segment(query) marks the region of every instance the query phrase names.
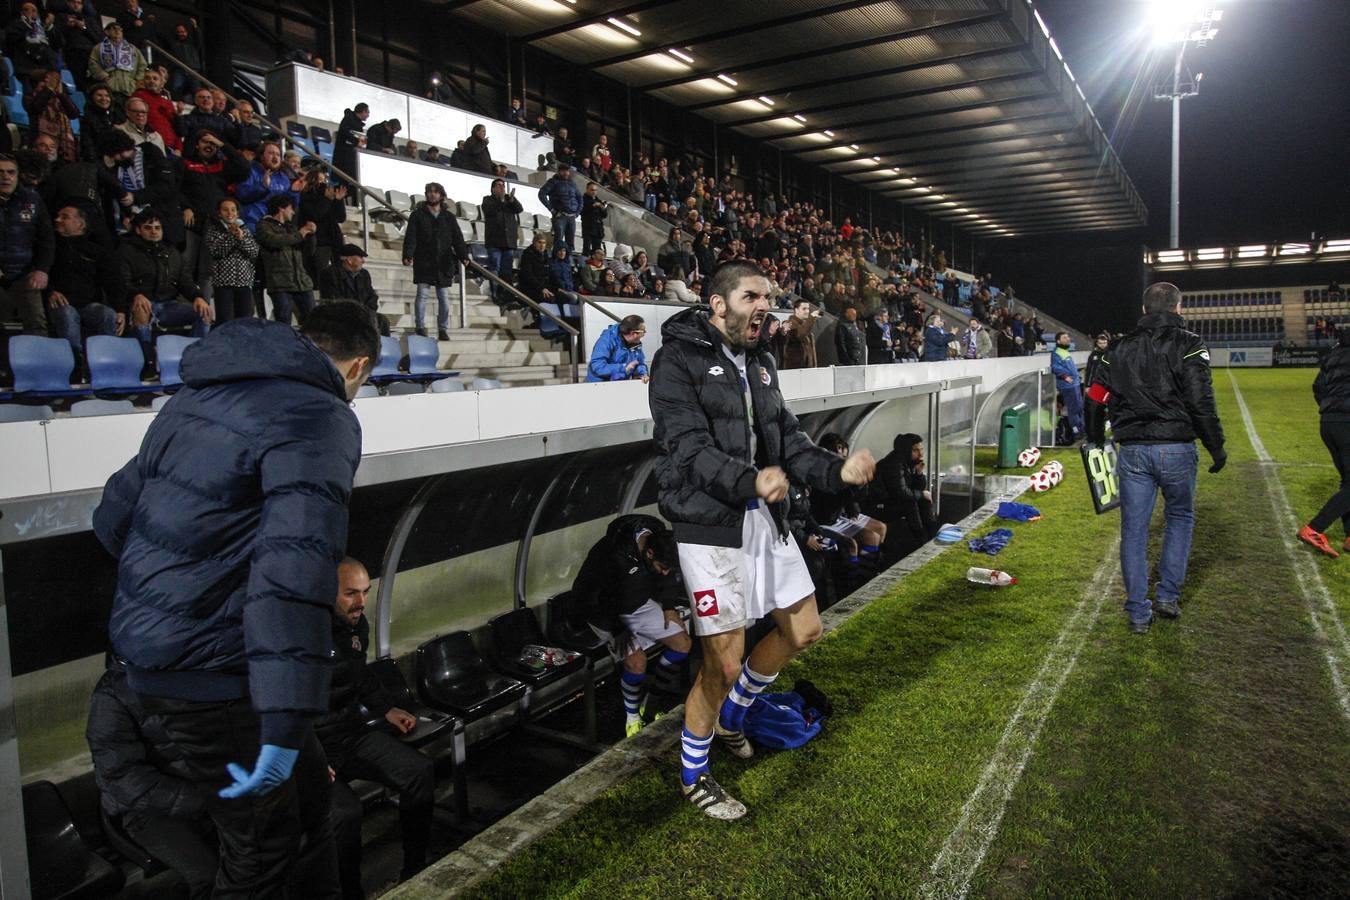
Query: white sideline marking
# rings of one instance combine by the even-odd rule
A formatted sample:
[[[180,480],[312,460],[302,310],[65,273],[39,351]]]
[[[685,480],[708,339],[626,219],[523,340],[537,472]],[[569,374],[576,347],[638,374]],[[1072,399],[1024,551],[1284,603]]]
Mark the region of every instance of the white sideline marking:
[[[1346,718],[1350,721],[1350,693],[1347,689],[1347,674],[1350,670],[1350,639],[1310,550],[1304,551],[1295,537],[1299,526],[1295,518],[1285,490],[1278,477],[1272,477],[1270,465],[1272,461],[1258,434],[1242,393],[1230,368],[1228,374],[1248,437],[1262,465],[1260,469],[1277,523],[1277,527],[1294,569],[1301,593],[1311,618],[1315,634],[1326,647],[1325,655],[1336,697]]]
[[[932,864],[929,875],[918,891],[920,898],[965,898],[971,883],[996,835],[1012,792],[1019,781],[1060,692],[1074,666],[1087,637],[1097,621],[1108,595],[1115,594],[1119,579],[1118,535],[1111,545],[1089,584],[1006,726],[996,748],[975,789],[963,807],[958,821]]]

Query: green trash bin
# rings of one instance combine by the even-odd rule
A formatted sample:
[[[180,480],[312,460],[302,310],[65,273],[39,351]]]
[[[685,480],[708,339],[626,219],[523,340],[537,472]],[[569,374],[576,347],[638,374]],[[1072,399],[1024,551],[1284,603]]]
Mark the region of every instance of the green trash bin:
[[[1031,407],[1026,403],[1020,403],[1003,411],[999,436],[997,465],[1001,468],[1014,468],[1018,466],[1018,454],[1031,445]]]

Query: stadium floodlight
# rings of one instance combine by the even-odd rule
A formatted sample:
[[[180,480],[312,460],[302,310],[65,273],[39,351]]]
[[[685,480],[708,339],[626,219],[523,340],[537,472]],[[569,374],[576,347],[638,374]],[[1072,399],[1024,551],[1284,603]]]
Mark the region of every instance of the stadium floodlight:
[[[1264,245],[1244,245],[1239,247],[1237,255],[1240,258],[1255,258],[1269,256],[1269,246]]]
[[[694,60],[693,57],[675,48],[669,48],[667,52],[672,56],[687,64],[693,64]]]
[[[609,17],[605,21],[612,26],[624,32],[633,37],[641,37],[641,31],[635,27],[615,17]]]
[[[774,107],[774,101],[766,96],[760,96],[756,99],[762,104],[769,107]]]
[[[1350,239],[1338,239],[1324,242],[1321,252],[1328,253],[1350,252]]]
[[[1311,252],[1311,247],[1306,243],[1283,243],[1279,248],[1277,256],[1284,256],[1305,255]]]
[[[1212,0],[1153,0],[1150,9],[1150,24],[1155,45],[1166,46],[1177,45],[1170,88],[1155,89],[1154,99],[1171,102],[1173,125],[1171,164],[1171,194],[1170,241],[1173,248],[1180,244],[1179,228],[1180,208],[1180,154],[1181,100],[1198,95],[1199,77],[1183,80],[1183,59],[1188,43],[1201,48],[1217,36],[1218,30],[1214,25],[1222,19],[1223,13]]]
[[[730,76],[720,72],[717,76],[717,79],[730,86],[735,87],[739,83]]]
[[[835,133],[827,129],[821,133],[827,138],[831,138],[835,137]]]
[[[1168,250],[1166,251],[1160,251],[1156,253],[1156,262],[1161,263],[1176,263],[1185,261],[1186,251],[1182,250]]]
[[[800,123],[805,124],[807,120],[803,115],[799,114],[795,114],[791,117]]]
[[[1196,250],[1196,259],[1203,261],[1210,261],[1222,259],[1226,256],[1226,249],[1221,247],[1219,248],[1204,248]]]
[[[860,149],[859,145],[855,144],[850,144],[848,148],[854,151],[858,151]]]
[[[881,157],[875,155],[871,157],[872,161],[876,163],[880,163],[881,161]]]

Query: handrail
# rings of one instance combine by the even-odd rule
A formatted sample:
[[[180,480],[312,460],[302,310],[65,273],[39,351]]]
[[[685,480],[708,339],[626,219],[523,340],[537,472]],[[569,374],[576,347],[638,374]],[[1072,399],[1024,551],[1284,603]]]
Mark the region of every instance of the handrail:
[[[550,312],[493,272],[484,267],[475,260],[469,258],[464,265],[500,288],[503,288],[534,311],[536,315],[546,318],[557,325],[567,334],[570,348],[572,383],[578,383],[580,379],[577,370],[579,359],[577,349],[577,342],[580,332],[560,316]]]
[[[407,214],[393,207],[386,198],[361,183],[353,176],[322,157],[309,142],[287,134],[277,122],[259,113],[254,112],[257,119],[308,155],[352,185],[358,188],[361,193],[373,199],[382,207],[389,210],[402,222],[406,222],[408,218]],[[200,82],[215,90],[220,90],[232,104],[238,105],[239,100],[228,91],[185,63],[153,40],[147,40],[147,44]]]

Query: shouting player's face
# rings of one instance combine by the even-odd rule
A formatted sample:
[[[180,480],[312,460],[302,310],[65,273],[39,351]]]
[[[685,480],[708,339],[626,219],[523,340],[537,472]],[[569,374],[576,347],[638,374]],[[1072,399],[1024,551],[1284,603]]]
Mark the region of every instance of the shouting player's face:
[[[733,349],[744,350],[757,346],[770,307],[769,300],[770,283],[764,276],[749,276],[741,279],[734,290],[725,297],[715,295],[710,298],[714,322]]]

